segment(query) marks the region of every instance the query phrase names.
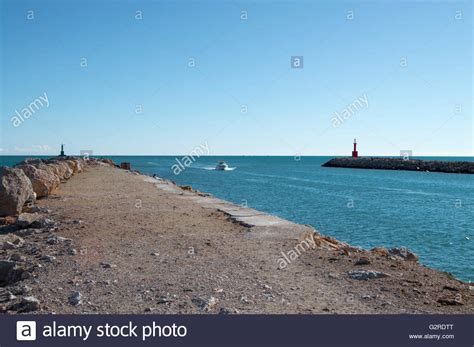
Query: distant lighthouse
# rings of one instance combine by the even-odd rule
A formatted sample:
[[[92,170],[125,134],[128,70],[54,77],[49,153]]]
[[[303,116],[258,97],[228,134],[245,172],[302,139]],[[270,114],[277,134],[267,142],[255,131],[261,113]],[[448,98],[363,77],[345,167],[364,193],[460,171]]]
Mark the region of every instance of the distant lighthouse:
[[[352,156],[353,158],[357,158],[358,157],[357,144],[356,139],[354,139],[353,147]]]
[[[60,156],[61,157],[65,157],[64,148],[64,144],[61,144],[61,149],[59,157]]]

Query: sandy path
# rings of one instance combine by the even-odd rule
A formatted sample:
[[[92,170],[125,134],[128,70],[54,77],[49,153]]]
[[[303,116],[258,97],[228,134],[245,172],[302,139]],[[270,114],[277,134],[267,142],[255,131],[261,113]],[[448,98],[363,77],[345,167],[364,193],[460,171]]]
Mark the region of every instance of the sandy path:
[[[39,269],[36,278],[23,281],[32,287],[32,294],[40,300],[43,312],[70,313],[220,313],[332,313],[473,312],[473,296],[468,286],[437,272],[406,261],[392,261],[374,258],[365,268],[387,272],[393,277],[361,281],[348,278],[347,271],[354,269],[355,259],[335,251],[319,250],[307,250],[286,268],[279,269],[277,260],[283,251],[291,250],[304,233],[300,226],[284,228],[276,232],[270,227],[247,227],[231,221],[227,215],[214,209],[201,206],[189,198],[156,188],[153,183],[145,182],[142,176],[109,167],[88,167],[85,173],[76,175],[61,187],[55,195],[39,201],[38,205],[51,209],[50,217],[62,223],[56,234],[72,239],[76,255],[46,247],[44,251],[55,252],[56,261]],[[436,302],[440,296],[453,294],[452,290],[442,288],[447,284],[456,288],[462,296],[464,305],[445,306]],[[68,298],[74,290],[82,294],[82,305],[74,306],[68,303]]]

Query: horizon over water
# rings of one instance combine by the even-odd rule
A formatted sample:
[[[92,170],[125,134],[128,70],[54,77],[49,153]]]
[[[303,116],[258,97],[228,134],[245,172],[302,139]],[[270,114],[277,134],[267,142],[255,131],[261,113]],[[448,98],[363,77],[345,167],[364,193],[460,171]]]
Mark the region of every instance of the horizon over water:
[[[391,247],[405,247],[419,255],[421,264],[452,273],[456,277],[465,281],[474,281],[474,269],[472,263],[474,256],[474,176],[467,174],[455,174],[402,171],[331,168],[324,168],[320,165],[335,156],[301,156],[298,161],[292,156],[202,156],[177,176],[170,168],[185,156],[120,156],[94,155],[111,159],[118,163],[129,160],[133,169],[149,175],[155,174],[160,177],[172,180],[181,185],[190,185],[197,190],[210,193],[219,198],[240,204],[302,224],[310,224],[323,234],[334,237],[350,244],[368,249],[376,246]],[[0,165],[12,166],[26,158],[48,158],[52,156],[0,156]],[[417,159],[459,161],[474,161],[474,157],[413,157]],[[225,160],[234,171],[213,171],[218,159]]]

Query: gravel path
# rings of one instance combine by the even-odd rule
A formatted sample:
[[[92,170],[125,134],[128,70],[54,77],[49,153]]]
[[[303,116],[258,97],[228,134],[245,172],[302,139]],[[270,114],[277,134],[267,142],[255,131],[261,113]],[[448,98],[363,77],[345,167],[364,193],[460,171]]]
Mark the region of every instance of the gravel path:
[[[39,300],[38,312],[77,313],[340,313],[473,313],[473,292],[469,286],[442,273],[423,267],[412,261],[392,260],[375,253],[360,254],[319,248],[309,249],[301,242],[308,234],[310,228],[286,222],[267,225],[255,226],[232,217],[228,207],[219,210],[214,199],[168,184],[156,184],[140,175],[107,166],[95,166],[63,183],[56,194],[38,201],[38,206],[58,224],[57,230],[23,237],[28,247],[0,252],[0,259],[6,259],[16,253],[41,266],[35,266],[31,276],[0,289],[15,293],[19,297],[29,295]],[[282,252],[286,255],[292,253],[299,255],[282,269]],[[357,281],[357,276],[380,277]],[[57,242],[50,241],[52,236],[65,237]],[[32,245],[37,248],[37,252],[26,252]]]

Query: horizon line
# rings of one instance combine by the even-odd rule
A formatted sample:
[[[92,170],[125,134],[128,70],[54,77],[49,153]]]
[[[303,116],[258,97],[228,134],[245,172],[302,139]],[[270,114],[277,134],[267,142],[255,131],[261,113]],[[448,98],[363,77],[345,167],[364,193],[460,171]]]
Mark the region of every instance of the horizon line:
[[[284,154],[280,155],[270,154],[218,154],[214,155],[199,155],[196,157],[219,157],[223,156],[228,157],[332,157],[351,157],[350,154],[345,155],[335,154],[304,155],[296,155]],[[156,156],[173,157],[177,157],[194,156],[188,153],[189,154],[93,154],[88,156],[94,157],[101,156],[112,156],[131,157],[135,156],[152,157]],[[474,158],[474,154],[470,155],[449,155],[421,154],[419,155],[412,155],[413,158],[420,157],[470,157]],[[60,156],[57,154],[0,154],[0,157],[15,156],[31,156],[54,157]],[[368,154],[366,155],[359,155],[359,157],[401,157],[401,154],[395,155],[397,154],[392,155],[382,154],[379,155],[375,154]],[[65,154],[68,156],[82,157],[85,155],[77,154]]]

